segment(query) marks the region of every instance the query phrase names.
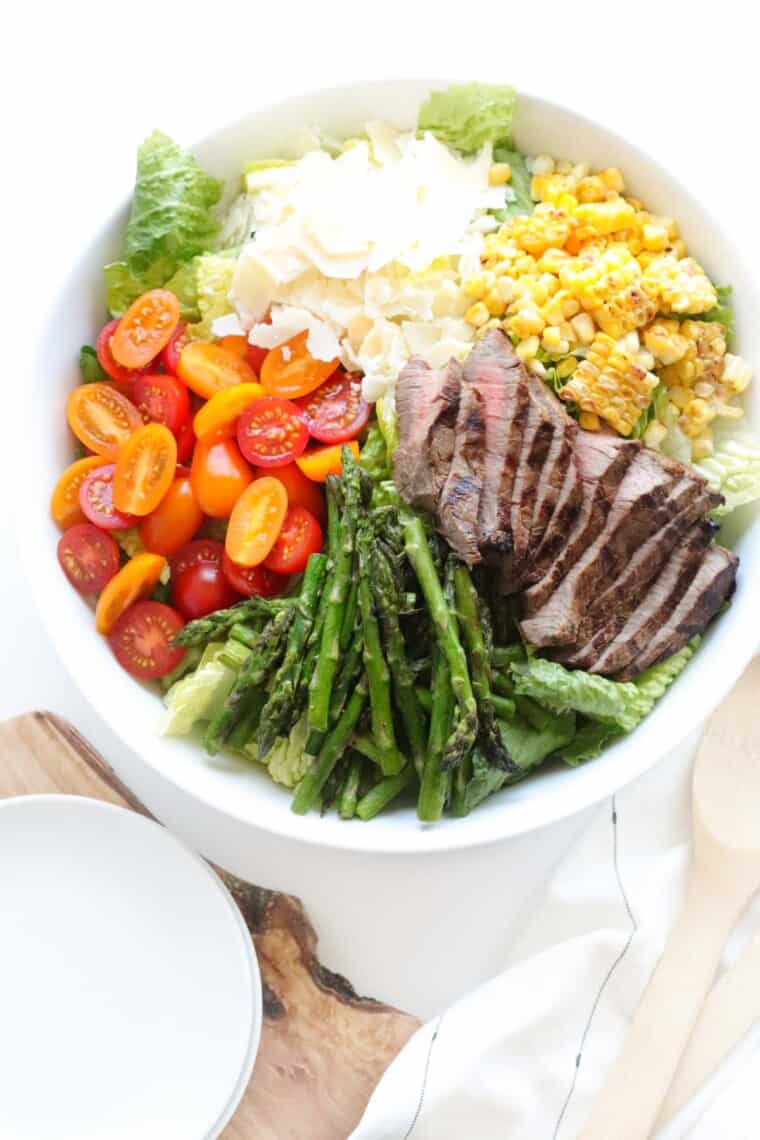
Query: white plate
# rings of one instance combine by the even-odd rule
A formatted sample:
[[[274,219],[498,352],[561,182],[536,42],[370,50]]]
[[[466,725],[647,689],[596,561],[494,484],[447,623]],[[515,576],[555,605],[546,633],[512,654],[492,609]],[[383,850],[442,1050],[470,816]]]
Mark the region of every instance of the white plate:
[[[219,1136],[247,1086],[258,1045],[262,1014],[260,978],[250,936],[232,899],[213,871],[162,827],[130,811],[98,801],[71,796],[29,796],[0,802],[0,1137],[16,1140],[206,1140]]]
[[[71,443],[65,424],[65,396],[79,382],[76,362],[80,344],[91,342],[104,319],[102,265],[119,255],[127,213],[126,204],[93,234],[43,329],[36,359],[24,383],[28,394],[23,438],[36,440],[35,461],[25,473],[25,494],[17,525],[40,611],[64,663],[95,707],[130,748],[168,780],[227,815],[278,834],[329,847],[396,853],[455,849],[482,844],[538,828],[596,802],[651,766],[680,743],[720,701],[749,661],[758,641],[757,603],[752,584],[760,570],[760,531],[756,512],[744,510],[730,530],[742,559],[738,592],[732,608],[714,626],[699,653],[665,699],[635,733],[580,770],[547,769],[517,787],[494,796],[465,819],[446,819],[432,827],[419,824],[412,808],[387,812],[369,823],[340,821],[335,815],[298,817],[290,811],[290,795],[260,772],[229,759],[211,760],[194,741],[160,739],[155,732],[162,713],[155,694],[132,681],[116,664],[106,643],[95,634],[92,613],[63,577],[54,555],[58,532],[47,515],[51,489],[71,457]],[[516,144],[527,153],[548,153],[599,166],[620,165],[629,187],[653,212],[674,216],[689,247],[716,281],[734,285],[741,353],[758,369],[760,362],[760,306],[751,269],[695,198],[648,156],[610,130],[567,109],[522,92],[518,96]],[[448,86],[440,79],[364,83],[302,95],[257,111],[211,135],[193,149],[205,166],[234,183],[246,159],[281,154],[306,124],[318,124],[334,137],[356,134],[368,119],[384,118],[404,128],[414,125],[419,105],[431,89]],[[749,391],[749,421],[760,431],[760,378]],[[108,217],[111,203],[103,203],[103,219]]]

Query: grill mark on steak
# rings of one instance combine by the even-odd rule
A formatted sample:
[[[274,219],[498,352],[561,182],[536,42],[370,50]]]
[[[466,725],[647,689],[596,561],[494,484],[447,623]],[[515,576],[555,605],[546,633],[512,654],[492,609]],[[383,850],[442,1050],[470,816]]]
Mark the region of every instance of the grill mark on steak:
[[[403,369],[397,381],[396,394],[400,441],[393,455],[394,480],[402,496],[410,505],[434,512],[454,454],[454,435],[462,377],[461,365],[452,359],[445,369],[433,371],[421,358],[412,358]]]
[[[702,632],[735,588],[738,559],[733,553],[718,545],[710,545],[695,576],[667,621],[650,640],[646,648],[627,665],[615,673],[615,680],[627,680],[678,652],[696,634]]]
[[[521,451],[516,471],[509,510],[510,527],[512,535],[512,558],[506,561],[502,569],[501,588],[503,593],[513,593],[518,591],[522,586],[525,562],[531,547],[531,528],[537,486],[550,449],[555,430],[555,423],[546,414],[542,401],[531,384],[528,388],[529,407]],[[502,503],[504,510],[508,504]]]
[[[471,566],[480,561],[478,517],[485,459],[485,418],[482,393],[477,385],[465,377],[462,387],[454,437],[454,452],[446,481],[440,495],[438,511],[438,528],[459,557]]]
[[[653,531],[658,509],[674,484],[674,477],[664,470],[652,453],[642,451],[638,454],[621,483],[602,530],[565,577],[541,609],[521,623],[522,635],[537,648],[573,644],[589,602],[599,591],[600,584],[615,579],[638,548]]]
[[[612,501],[629,467],[643,447],[638,441],[620,440],[579,430],[576,439],[575,457],[581,481],[582,499],[571,529],[543,577],[525,591],[523,598],[523,607],[526,617],[536,613],[546,602],[565,576],[599,534],[604,526]]]
[[[702,520],[688,531],[683,540],[674,550],[656,578],[650,585],[642,602],[629,616],[617,633],[612,638],[608,636],[602,641],[607,629],[599,631],[577,656],[575,667],[588,668],[592,673],[613,674],[628,666],[647,645],[667,621],[692,581],[712,540],[716,528],[715,524]]]
[[[542,579],[567,542],[583,501],[583,484],[575,457],[573,448],[554,511],[535,554],[531,558],[530,569],[526,578],[527,584],[537,583]]]

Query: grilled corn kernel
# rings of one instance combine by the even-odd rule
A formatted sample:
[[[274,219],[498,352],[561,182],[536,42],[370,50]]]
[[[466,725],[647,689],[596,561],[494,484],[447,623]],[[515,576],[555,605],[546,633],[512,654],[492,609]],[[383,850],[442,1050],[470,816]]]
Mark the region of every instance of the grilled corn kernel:
[[[622,194],[624,187],[624,180],[621,171],[615,167],[607,168],[599,172],[599,176],[609,190],[615,191]]]
[[[629,202],[622,198],[617,198],[607,201],[579,205],[575,211],[575,218],[593,234],[605,236],[631,226],[635,220],[636,212]]]
[[[654,252],[660,252],[665,250],[668,244],[668,236],[667,232],[663,226],[652,223],[647,223],[642,226],[643,244],[645,249]]]
[[[685,410],[692,398],[692,394],[689,389],[678,385],[676,385],[669,388],[668,394],[671,401],[679,410]]]
[[[590,345],[594,339],[595,333],[595,329],[593,321],[588,313],[583,312],[572,318],[570,322],[573,328],[574,332],[581,344]]]
[[[466,321],[476,327],[480,327],[486,323],[491,315],[488,308],[481,300],[474,304],[466,311],[465,316]]]
[[[535,357],[539,347],[539,337],[534,335],[529,337],[518,344],[515,349],[516,354],[525,364]]]
[[[600,428],[600,421],[598,416],[591,412],[581,411],[579,418],[579,424],[582,429],[589,431],[598,431]]]
[[[657,321],[644,331],[644,343],[659,364],[666,365],[672,364],[683,358],[689,347],[689,339],[680,332],[679,323],[675,321]]]
[[[506,184],[510,181],[512,174],[511,166],[507,162],[501,163],[493,163],[489,170],[488,180],[491,186],[498,186]]]
[[[722,383],[732,392],[741,393],[746,389],[752,378],[752,369],[742,358],[733,354],[726,354],[724,367],[721,378]]]
[[[689,402],[684,410],[684,414],[693,424],[698,425],[700,430],[715,418],[715,413],[713,409],[704,399],[698,397],[693,399]]]
[[[482,302],[486,307],[491,316],[496,317],[503,315],[506,307],[506,303],[499,290],[495,288],[484,296]]]
[[[543,333],[545,323],[536,310],[526,309],[521,309],[510,319],[509,324],[510,331],[520,338],[523,339]]]
[[[544,330],[541,342],[542,346],[547,352],[560,355],[566,355],[569,351],[569,345],[568,341],[562,338],[559,327],[554,326],[549,326]]]
[[[659,308],[683,314],[706,312],[717,304],[717,296],[714,288],[701,267],[694,259],[686,257],[679,259],[670,254],[662,254],[654,259],[644,270],[642,281],[643,288],[657,303]]]
[[[554,161],[552,157],[547,155],[539,155],[532,160],[530,167],[533,174],[542,175],[552,174],[554,170]]]
[[[668,433],[668,429],[659,421],[655,419],[650,422],[645,431],[644,436],[644,441],[646,446],[658,450]]]
[[[607,334],[599,332],[590,348],[587,358],[581,362],[559,393],[561,398],[574,401],[584,411],[594,413],[611,424],[620,434],[629,435],[641,413],[651,402],[652,393],[658,382],[655,375],[638,367],[626,352]]]

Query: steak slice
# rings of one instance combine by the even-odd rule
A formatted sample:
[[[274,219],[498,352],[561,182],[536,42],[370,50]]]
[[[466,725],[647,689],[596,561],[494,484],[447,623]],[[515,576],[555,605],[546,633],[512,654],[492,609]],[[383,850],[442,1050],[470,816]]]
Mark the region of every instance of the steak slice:
[[[512,536],[512,556],[502,565],[501,588],[503,593],[513,593],[520,589],[523,582],[522,576],[526,560],[531,548],[531,531],[536,494],[542,471],[547,459],[555,431],[555,422],[547,413],[542,398],[537,392],[534,381],[528,385],[529,407],[512,492],[511,503],[502,500],[501,508],[505,515],[509,510],[509,524]]]
[[[582,500],[570,532],[553,538],[557,548],[556,556],[542,577],[527,589],[523,596],[523,610],[526,617],[536,613],[546,602],[564,577],[602,530],[613,499],[630,465],[640,452],[642,445],[637,441],[631,441],[579,430],[576,437],[575,456],[582,485]]]
[[[681,477],[676,480],[669,495],[656,511],[651,535],[635,552],[621,573],[589,606],[580,619],[573,648],[562,653],[560,660],[576,667],[587,667],[590,652],[592,662],[597,657],[592,648],[584,644],[598,634],[594,644],[603,647],[612,639],[644,596],[649,586],[669,557],[674,548],[693,525],[720,502],[720,497],[713,494],[700,476],[686,468],[681,468]],[[579,646],[583,647],[580,654],[575,653]]]
[[[574,644],[582,620],[591,601],[600,593],[604,583],[611,581],[619,575],[638,548],[656,529],[661,513],[659,509],[673,486],[674,477],[662,467],[653,453],[641,451],[631,465],[618,489],[614,502],[600,533],[573,566],[541,609],[520,623],[523,635],[527,641],[538,647]]]
[[[531,525],[531,534],[529,558],[532,567],[534,555],[540,544],[557,503],[568,468],[573,461],[575,439],[578,429],[576,423],[565,411],[558,398],[553,395],[542,382],[531,377],[534,392],[542,404],[547,415],[554,424],[554,433],[548,454],[538,482]]]
[[[691,583],[713,538],[716,525],[703,520],[695,524],[671,553],[670,557],[655,580],[651,583],[643,600],[612,638],[607,637],[606,645],[595,644],[606,630],[599,631],[577,656],[577,667],[589,669],[592,673],[613,674],[628,666],[666,623]]]
[[[422,360],[416,357],[407,362],[396,383],[396,398],[400,439],[393,456],[394,479],[401,495],[410,505],[432,511],[436,508],[438,496],[447,476],[454,450],[454,428],[457,416],[462,375],[461,366],[453,360],[443,369],[434,371]]]
[[[526,581],[530,584],[537,582],[545,575],[567,541],[583,501],[583,484],[573,448],[556,505],[537,550],[531,561],[530,569]]]
[[[485,447],[486,419],[483,395],[478,384],[465,377],[462,385],[454,436],[454,451],[446,481],[441,492],[438,507],[438,528],[452,548],[462,560],[472,566],[480,561],[478,516],[486,459]]]
[[[677,652],[695,635],[702,632],[735,588],[738,557],[723,547],[714,544],[709,546],[700,566],[679,602],[667,620],[649,640],[645,648],[630,662],[615,673],[615,680],[628,680]]]

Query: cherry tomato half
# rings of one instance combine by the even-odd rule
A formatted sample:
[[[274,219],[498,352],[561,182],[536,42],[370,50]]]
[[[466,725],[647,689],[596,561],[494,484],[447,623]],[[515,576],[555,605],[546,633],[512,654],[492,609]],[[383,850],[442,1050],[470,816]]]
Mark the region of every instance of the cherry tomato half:
[[[283,485],[287,493],[289,506],[304,506],[323,524],[326,518],[326,511],[324,495],[319,485],[306,477],[295,462],[281,467],[268,469],[262,468],[255,469],[253,477],[270,476],[279,480]]]
[[[118,509],[140,517],[150,514],[159,504],[171,485],[177,465],[177,443],[169,428],[162,424],[149,423],[137,430],[120,448],[115,466],[113,485],[113,500]]]
[[[272,395],[292,399],[306,395],[321,385],[338,367],[339,360],[324,361],[314,358],[306,347],[309,332],[303,331],[284,344],[270,350],[261,367],[259,377],[263,386]]]
[[[120,446],[143,422],[139,412],[132,402],[104,381],[77,386],[70,394],[67,403],[67,417],[69,425],[77,438],[90,450],[109,459],[115,459]]]
[[[194,495],[202,511],[211,517],[224,518],[229,517],[236,502],[252,479],[251,469],[245,461],[236,442],[232,439],[213,434],[197,441],[192,461],[191,478]]]
[[[187,323],[179,322],[166,346],[161,351],[161,360],[166,371],[172,375],[176,375],[181,351],[190,340],[187,330]]]
[[[88,473],[82,482],[79,491],[79,502],[84,516],[101,529],[110,530],[126,529],[134,525],[137,520],[135,516],[117,509],[113,501],[113,488],[115,464],[100,465]]]
[[[296,460],[298,467],[307,478],[319,483],[324,483],[330,474],[342,475],[342,448],[348,445],[356,459],[359,455],[359,445],[354,439],[346,444],[329,445],[318,447],[312,447]]]
[[[296,506],[288,509],[279,534],[265,562],[266,568],[280,574],[289,574],[300,573],[305,569],[310,555],[321,551],[323,539],[322,530],[316,518],[304,507]]]
[[[51,515],[55,523],[63,530],[85,521],[85,516],[80,504],[79,493],[81,485],[88,474],[103,465],[103,459],[101,455],[87,456],[72,463],[63,473],[56,484],[51,500]]]
[[[187,543],[176,552],[170,560],[171,579],[175,580],[180,577],[185,570],[192,566],[204,563],[221,566],[224,552],[224,547],[222,543],[212,539],[201,538]]]
[[[242,595],[249,597],[254,595],[267,598],[276,596],[284,591],[288,584],[288,577],[272,572],[263,565],[251,567],[245,567],[233,562],[225,550],[222,561],[222,570],[230,584]]]
[[[226,608],[233,605],[240,600],[240,595],[233,587],[222,571],[221,566],[205,562],[200,562],[185,569],[173,583],[173,599],[178,609],[187,619],[192,620],[202,617],[217,610]]]
[[[241,383],[215,393],[196,414],[193,423],[194,432],[198,438],[215,431],[229,429],[230,434],[234,434],[234,426],[238,417],[254,400],[265,395],[265,391],[259,383]]]
[[[194,497],[189,475],[180,475],[178,468],[178,473],[157,508],[141,522],[139,533],[142,544],[149,551],[167,556],[173,554],[192,539],[203,521],[203,515]]]
[[[117,318],[109,322],[101,329],[96,342],[96,353],[99,364],[111,379],[118,383],[131,383],[142,371],[124,367],[116,361],[111,350],[111,339],[120,322]]]
[[[137,554],[129,560],[107,584],[99,596],[96,608],[96,627],[99,633],[109,634],[120,617],[133,603],[146,597],[155,589],[166,562],[162,556],[146,552]]]
[[[179,432],[177,436],[177,457],[178,463],[185,463],[192,455],[196,440],[195,433],[193,429],[192,422],[188,422]]]
[[[243,454],[251,463],[261,467],[279,467],[291,462],[303,453],[308,442],[309,435],[307,426],[297,406],[290,401],[273,396],[264,396],[251,403],[240,416],[237,427],[238,443]]]
[[[82,523],[69,527],[58,541],[57,552],[58,560],[68,580],[75,589],[85,595],[98,594],[118,571],[120,564],[119,548],[113,538],[90,523]]]
[[[191,420],[190,400],[187,388],[173,376],[158,374],[146,374],[135,380],[133,400],[145,423],[152,422],[164,424],[176,437]]]
[[[281,482],[271,477],[264,477],[256,480],[245,490],[236,503],[231,515],[225,541],[225,549],[233,562],[246,567],[257,566],[266,559],[278,536],[287,511],[287,494]]]
[[[325,444],[343,443],[357,436],[367,423],[370,413],[370,406],[362,397],[360,375],[337,372],[313,392],[297,401],[313,438]]]
[[[244,335],[230,334],[221,338],[217,343],[224,349],[232,352],[244,360],[248,360],[248,343],[247,339]]]
[[[187,650],[172,645],[173,639],[181,632],[185,623],[176,610],[165,604],[153,601],[143,601],[132,605],[121,614],[110,632],[109,643],[120,665],[133,676],[145,680],[157,679],[169,673],[179,665]]]
[[[148,366],[169,342],[178,324],[180,311],[179,302],[175,294],[165,289],[154,289],[148,291],[134,301],[119,321],[110,341],[111,350],[117,363],[129,369],[142,369]]]
[[[215,344],[198,341],[190,341],[181,351],[177,368],[177,375],[192,391],[207,400],[217,392],[238,383],[256,383],[257,377],[247,362],[234,352]]]

